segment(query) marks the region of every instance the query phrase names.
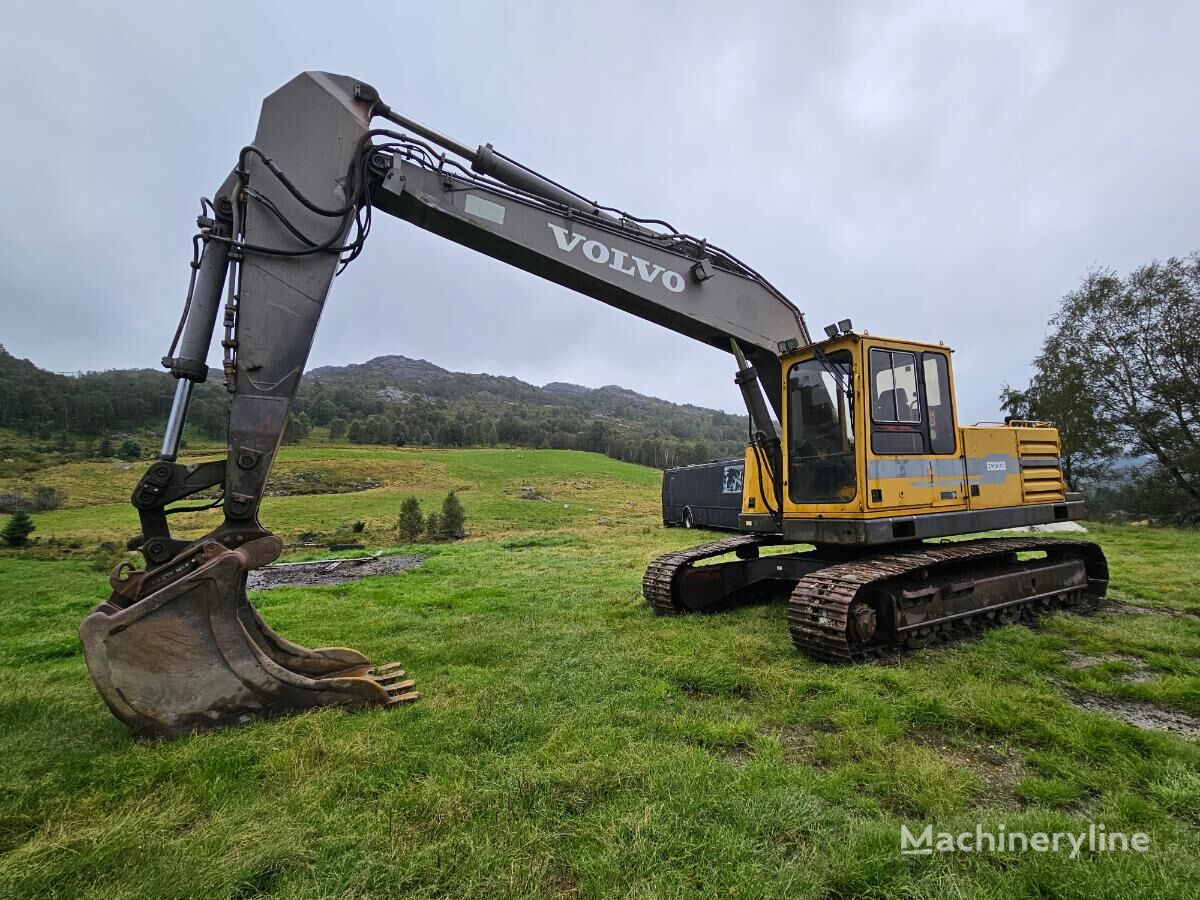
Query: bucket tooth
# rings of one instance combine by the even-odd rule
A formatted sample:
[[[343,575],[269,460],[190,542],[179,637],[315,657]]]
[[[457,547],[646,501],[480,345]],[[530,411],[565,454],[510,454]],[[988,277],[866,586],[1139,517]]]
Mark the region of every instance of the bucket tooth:
[[[394,662],[374,667],[369,670],[368,674],[380,677],[392,675],[397,675],[402,676],[405,672],[400,668],[401,664]]]
[[[367,674],[367,677],[379,684],[385,685],[403,679],[406,674],[405,670],[400,669],[386,675],[379,675]]]
[[[367,657],[346,648],[306,648],[286,640],[265,624],[245,594],[246,573],[278,556],[282,544],[269,535],[232,550],[211,541],[141,579],[142,595],[131,601],[127,592],[99,605],[81,624],[80,635],[89,672],[102,698],[117,717],[138,731],[168,735],[230,725],[310,707],[388,705],[418,696],[414,691],[397,697],[396,692],[409,686],[379,684]],[[186,564],[191,570],[159,587],[157,583]],[[395,676],[403,674],[395,663],[379,668]]]
[[[386,685],[384,689],[389,695],[393,695],[397,693],[402,693],[407,691],[415,686],[415,681],[411,679]]]

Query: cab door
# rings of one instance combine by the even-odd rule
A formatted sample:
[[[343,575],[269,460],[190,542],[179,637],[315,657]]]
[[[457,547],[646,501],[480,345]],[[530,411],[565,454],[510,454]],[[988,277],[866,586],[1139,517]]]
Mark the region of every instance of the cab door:
[[[967,503],[966,475],[963,455],[958,445],[958,430],[953,409],[949,360],[945,352],[938,351],[924,351],[920,353],[922,386],[921,395],[922,409],[926,424],[925,435],[928,442],[932,488],[932,505],[936,508],[965,508]]]
[[[916,351],[872,345],[868,351],[867,403],[870,416],[870,445],[867,463],[868,503],[871,508],[911,510],[928,509],[933,506],[933,473],[926,437],[926,420],[919,375],[919,355]]]
[[[966,508],[966,475],[953,408],[949,358],[945,351],[932,348],[875,345],[868,348],[866,399],[870,420],[871,445],[867,465],[869,509],[908,511],[915,513]]]

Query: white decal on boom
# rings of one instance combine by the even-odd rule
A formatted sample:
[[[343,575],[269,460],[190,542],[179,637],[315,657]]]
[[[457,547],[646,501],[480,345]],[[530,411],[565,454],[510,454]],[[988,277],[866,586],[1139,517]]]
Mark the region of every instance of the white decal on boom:
[[[675,293],[684,292],[685,280],[679,273],[625,252],[608,246],[594,239],[587,239],[583,236],[551,223],[547,223],[554,235],[558,249],[568,254],[581,247],[582,254],[590,261],[598,265],[604,265],[627,276],[640,278],[644,282],[651,284],[658,280],[669,290]]]
[[[571,233],[568,240],[568,233],[566,229],[550,224],[549,225],[555,235],[556,241],[559,249],[569,253],[574,250],[577,245],[585,240],[583,235]]]

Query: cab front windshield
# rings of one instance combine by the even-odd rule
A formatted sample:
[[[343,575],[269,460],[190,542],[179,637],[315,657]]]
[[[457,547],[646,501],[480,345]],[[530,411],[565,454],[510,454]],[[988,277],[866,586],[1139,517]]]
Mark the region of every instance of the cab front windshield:
[[[852,364],[850,351],[838,351],[791,366],[788,379],[788,494],[794,503],[845,502],[854,498],[856,491],[853,421]]]

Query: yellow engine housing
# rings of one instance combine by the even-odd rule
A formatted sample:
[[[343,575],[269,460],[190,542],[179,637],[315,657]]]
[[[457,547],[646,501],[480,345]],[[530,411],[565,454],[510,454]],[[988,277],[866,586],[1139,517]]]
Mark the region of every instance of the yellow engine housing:
[[[1045,422],[1010,421],[962,427],[957,424],[950,349],[944,346],[850,332],[783,356],[783,497],[773,497],[767,454],[752,446],[747,448],[740,531],[779,531],[778,519],[772,514],[781,507],[784,538],[823,544],[882,544],[1078,518],[1084,513],[1082,499],[1068,495],[1061,468],[1061,446],[1057,430]],[[824,496],[812,497],[819,471],[837,471],[837,484]]]

